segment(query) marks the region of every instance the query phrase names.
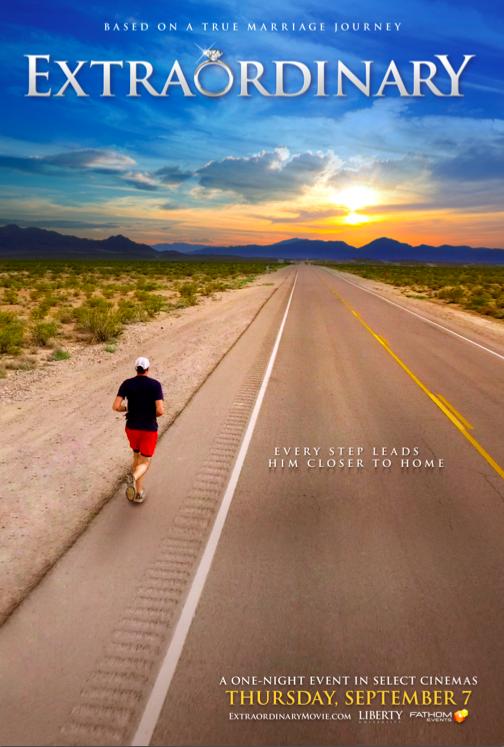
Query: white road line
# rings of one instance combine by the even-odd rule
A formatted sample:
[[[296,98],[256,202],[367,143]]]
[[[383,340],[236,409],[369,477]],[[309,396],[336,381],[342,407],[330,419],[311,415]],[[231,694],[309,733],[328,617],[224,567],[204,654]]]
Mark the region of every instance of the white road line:
[[[285,326],[297,280],[297,272],[295,279],[257,398],[253,409],[227,486],[218,512],[179,619],[157,677],[132,742],[132,747],[142,747],[149,745],[173,677],[212,564],[217,547],[243,466],[257,421],[271,375]]]
[[[344,277],[338,272],[337,275],[343,281],[367,293],[374,295],[383,301],[401,309],[402,310],[412,315],[417,317],[425,322],[441,329],[448,333],[461,339],[503,360],[504,360],[504,355],[454,331],[449,328],[426,317],[416,312],[386,298],[380,294]]]

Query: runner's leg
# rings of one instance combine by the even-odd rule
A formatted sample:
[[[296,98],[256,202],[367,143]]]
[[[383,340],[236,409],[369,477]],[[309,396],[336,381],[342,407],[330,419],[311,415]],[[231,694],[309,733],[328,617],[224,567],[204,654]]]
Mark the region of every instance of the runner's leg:
[[[151,458],[144,456],[140,454],[137,454],[137,465],[134,470],[133,474],[135,481],[135,485],[137,493],[141,492],[143,488],[143,479],[150,465]]]
[[[133,475],[138,465],[140,454],[139,452],[133,451],[132,454],[133,460],[131,470],[131,471]]]

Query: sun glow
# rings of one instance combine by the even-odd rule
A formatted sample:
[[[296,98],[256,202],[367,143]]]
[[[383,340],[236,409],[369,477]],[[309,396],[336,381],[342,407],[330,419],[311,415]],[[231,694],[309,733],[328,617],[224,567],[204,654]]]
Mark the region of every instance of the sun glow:
[[[370,222],[371,218],[361,212],[367,207],[375,205],[379,202],[379,197],[377,191],[365,185],[353,185],[332,193],[330,198],[333,203],[347,212],[342,219],[343,223],[354,226]]]
[[[376,190],[363,185],[354,185],[333,194],[333,202],[347,209],[352,213],[355,213],[363,208],[374,205],[378,202],[378,196]]]
[[[369,222],[369,217],[359,213],[355,212],[351,212],[344,218],[344,222],[349,225],[358,225]]]

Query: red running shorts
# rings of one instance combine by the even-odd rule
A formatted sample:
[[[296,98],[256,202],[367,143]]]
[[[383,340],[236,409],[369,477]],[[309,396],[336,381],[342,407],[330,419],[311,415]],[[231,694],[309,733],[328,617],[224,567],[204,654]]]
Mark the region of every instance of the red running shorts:
[[[145,457],[152,457],[155,451],[158,437],[157,431],[149,431],[133,429],[126,427],[126,434],[128,438],[131,449],[135,452],[140,454]]]

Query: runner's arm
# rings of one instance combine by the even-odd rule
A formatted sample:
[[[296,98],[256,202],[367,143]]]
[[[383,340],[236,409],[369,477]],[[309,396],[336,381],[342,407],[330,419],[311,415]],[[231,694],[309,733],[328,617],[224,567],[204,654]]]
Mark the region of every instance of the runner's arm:
[[[112,407],[113,410],[117,412],[126,412],[127,408],[124,402],[124,398],[119,395],[115,397]]]
[[[156,417],[160,417],[164,415],[164,401],[165,400],[161,399],[160,400],[156,400],[155,404],[156,408]]]

